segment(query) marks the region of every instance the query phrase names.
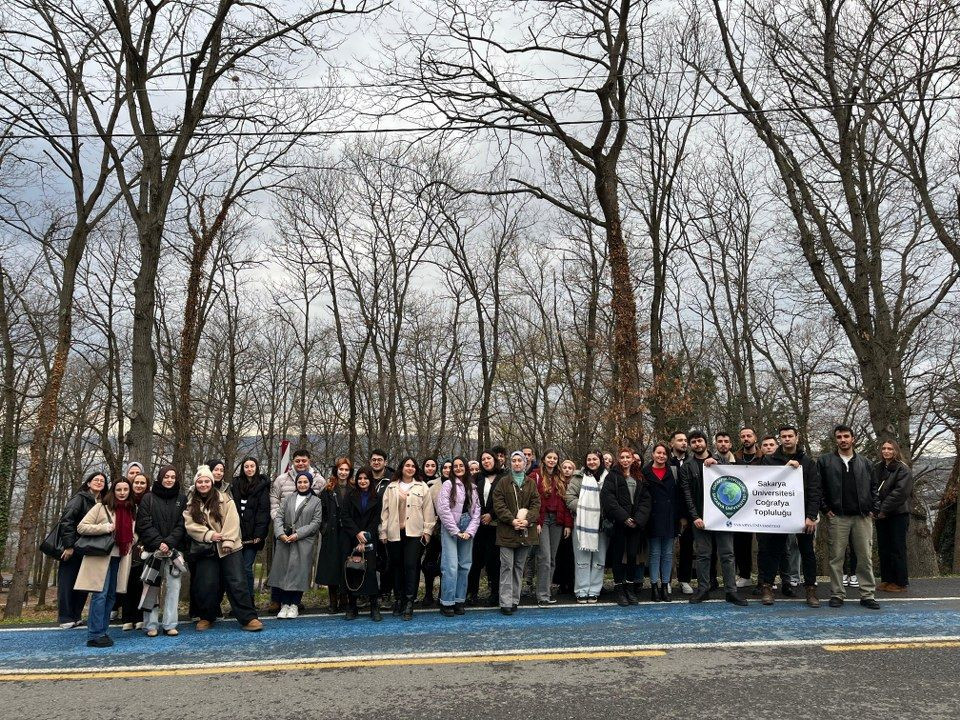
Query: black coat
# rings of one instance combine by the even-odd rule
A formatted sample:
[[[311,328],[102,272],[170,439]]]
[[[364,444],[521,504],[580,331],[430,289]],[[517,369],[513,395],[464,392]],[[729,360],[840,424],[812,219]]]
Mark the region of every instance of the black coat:
[[[185,539],[186,535],[183,516],[186,500],[177,487],[177,494],[167,497],[162,497],[151,491],[143,497],[138,510],[136,522],[136,531],[141,545],[149,552],[156,552],[162,543],[166,543],[170,549],[184,550],[186,545]]]
[[[649,521],[651,509],[651,498],[647,485],[642,479],[637,481],[636,491],[631,499],[627,478],[620,472],[619,468],[614,467],[609,471],[600,493],[601,510],[604,517],[614,523],[614,534],[620,533],[624,534],[644,529]],[[625,524],[628,518],[633,518],[636,523],[636,528],[629,528]]]
[[[478,495],[480,506],[480,515],[486,514],[490,514],[492,519],[490,525],[491,527],[497,525],[497,518],[496,513],[493,507],[493,491],[499,481],[506,473],[502,471],[495,471],[495,477],[492,482],[488,497],[484,503],[484,494],[486,490],[487,478],[488,472],[481,470],[481,472],[475,475],[473,479]]]
[[[368,503],[366,510],[362,510],[360,492],[352,488],[344,497],[341,509],[341,546],[344,551],[344,558],[351,553],[358,543],[357,534],[364,531],[370,534],[372,543],[378,536],[382,504],[382,499],[374,490]],[[355,595],[375,595],[379,591],[377,579],[377,561],[376,552],[365,553],[367,565],[366,575],[354,577],[353,573],[344,573],[344,582]]]
[[[246,501],[243,511],[240,515],[241,535],[243,542],[259,538],[259,542],[245,545],[250,548],[262,549],[270,532],[271,519],[270,512],[270,482],[268,478],[259,474],[245,497]],[[235,478],[230,486],[229,492],[239,513],[241,507],[240,484],[240,478]]]
[[[654,538],[670,538],[679,535],[679,521],[683,514],[681,509],[682,503],[679,485],[669,467],[666,467],[666,474],[661,482],[653,472],[652,462],[643,466],[643,476],[651,498],[651,508],[650,517],[647,527],[647,536]]]
[[[76,492],[67,502],[60,519],[62,546],[65,549],[73,548],[77,538],[77,525],[92,508],[96,503],[96,499],[92,493],[85,488]]]
[[[896,462],[890,466],[883,462],[879,462],[874,466],[874,471],[878,479],[879,488],[878,492],[880,503],[879,511],[888,516],[904,514],[911,512],[911,497],[913,489],[913,479],[911,470],[902,462]]]
[[[822,506],[836,514],[857,515],[865,516],[879,511],[880,504],[878,492],[879,479],[870,463],[861,454],[855,454],[849,463],[850,473],[854,481],[857,503],[856,509],[842,506],[842,479],[845,465],[837,452],[821,455],[817,461],[816,466],[822,486]]]
[[[680,468],[678,478],[683,500],[683,513],[691,522],[702,518],[704,501],[703,484],[703,462],[691,454],[688,459]]]
[[[323,524],[321,530],[321,541],[317,564],[315,581],[319,585],[339,586],[343,579],[343,562],[346,555],[342,545],[341,510],[343,503],[343,490],[339,488],[330,491],[326,488],[319,493],[323,506]]]
[[[807,518],[816,521],[820,511],[823,498],[821,482],[817,462],[807,455],[799,448],[795,454],[788,456],[781,449],[771,455],[765,456],[761,462],[762,465],[783,466],[793,459],[800,463],[803,473],[805,512]]]

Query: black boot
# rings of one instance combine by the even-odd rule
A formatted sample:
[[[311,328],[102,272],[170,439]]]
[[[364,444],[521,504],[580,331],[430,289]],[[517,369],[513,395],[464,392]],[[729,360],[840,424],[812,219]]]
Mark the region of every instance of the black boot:
[[[392,604],[392,614],[397,617],[401,616],[403,608],[405,603],[398,596]]]
[[[614,596],[615,601],[618,606],[625,607],[630,604],[625,592],[624,585],[621,583],[615,585]]]
[[[329,602],[327,610],[329,614],[335,614],[339,612],[339,599],[337,586],[328,586],[328,594]]]
[[[624,583],[624,593],[630,605],[635,605],[639,603],[639,600],[637,592],[637,585],[633,583]]]
[[[379,622],[382,620],[382,616],[380,610],[378,601],[377,596],[373,595],[374,596],[370,596],[370,614],[371,620],[375,622]]]
[[[345,620],[352,620],[356,619],[358,615],[357,600],[355,595],[349,594],[348,606],[345,612]]]
[[[650,598],[652,602],[658,602],[661,598],[659,594],[657,585],[651,583]]]
[[[659,600],[663,602],[670,602],[672,598],[671,597],[668,591],[668,586],[664,584],[659,584],[658,592],[659,596]]]
[[[414,604],[412,599],[408,599],[405,604],[403,609],[402,616],[402,620],[408,621],[413,619],[413,608]]]

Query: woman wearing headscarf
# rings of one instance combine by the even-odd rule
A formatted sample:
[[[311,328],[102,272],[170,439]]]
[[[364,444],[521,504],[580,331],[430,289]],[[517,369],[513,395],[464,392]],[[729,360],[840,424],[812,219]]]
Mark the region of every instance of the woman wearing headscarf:
[[[58,617],[60,629],[72,628],[79,624],[88,593],[75,587],[82,561],[82,556],[74,551],[77,535],[77,525],[100,500],[106,488],[107,481],[105,473],[97,471],[89,474],[66,504],[59,520],[61,542],[64,549],[61,555],[57,573],[58,599]]]
[[[200,618],[196,626],[197,631],[209,630],[219,615],[220,587],[224,588],[231,606],[233,616],[241,623],[242,629],[250,631],[262,631],[263,625],[257,617],[247,585],[240,552],[242,548],[239,516],[232,498],[214,487],[214,475],[207,466],[200,466],[194,478],[194,485],[183,514],[186,532],[191,540],[191,552],[196,562],[196,571],[191,583],[196,589],[197,610]]]
[[[158,601],[162,589],[164,593],[162,628],[166,635],[178,635],[179,603],[183,565],[181,554],[186,541],[183,512],[186,504],[186,499],[182,492],[179,474],[174,466],[167,465],[159,468],[156,481],[141,503],[137,518],[137,531],[140,542],[149,556],[146,562],[147,570],[148,591],[140,602],[146,634],[150,637],[157,637],[161,624]]]
[[[519,604],[524,566],[532,548],[539,546],[539,536],[536,523],[540,510],[540,499],[535,480],[527,475],[527,459],[523,452],[518,450],[510,455],[510,472],[499,480],[494,491],[493,502],[497,518],[497,543],[500,554],[499,599],[501,614],[512,615]]]
[[[574,518],[573,545],[575,566],[574,575],[574,595],[578,603],[596,603],[602,590],[606,556],[609,538],[603,531],[600,495],[608,474],[600,451],[595,450],[587,453],[582,471],[574,475],[567,487],[565,495],[566,504]]]
[[[79,536],[113,535],[112,547],[107,555],[84,554],[75,588],[81,590],[95,593],[91,601],[88,623],[87,646],[100,648],[113,646],[114,642],[107,633],[111,614],[117,591],[125,591],[131,565],[131,552],[135,544],[135,519],[136,509],[131,498],[131,484],[125,477],[115,481],[102,500],[94,505],[77,526]]]
[[[379,592],[377,554],[374,548],[374,542],[377,538],[382,506],[380,497],[373,485],[373,471],[368,465],[359,469],[355,476],[355,486],[348,491],[344,500],[341,518],[342,534],[342,546],[347,549],[348,555],[356,551],[362,554],[366,566],[362,572],[344,569],[344,588],[348,594],[349,605],[344,617],[348,620],[354,619],[358,616],[357,598],[366,595],[370,604],[370,618],[378,623],[382,619],[378,596]]]
[[[309,588],[314,555],[323,518],[323,505],[320,499],[312,490],[314,476],[307,470],[297,471],[295,478],[296,493],[287,497],[274,520],[275,550],[269,580],[270,587],[279,588],[281,608],[277,617],[281,619],[292,619],[298,617],[298,606],[305,591]]]

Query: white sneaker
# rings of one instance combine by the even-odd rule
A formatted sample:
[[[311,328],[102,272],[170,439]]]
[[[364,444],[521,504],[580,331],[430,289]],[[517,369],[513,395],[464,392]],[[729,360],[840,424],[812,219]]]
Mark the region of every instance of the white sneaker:
[[[842,578],[842,585],[846,587],[850,586],[850,576],[845,574],[844,574]]]
[[[298,605],[294,604],[288,605],[287,619],[296,619],[299,615]]]
[[[139,630],[143,628],[144,624],[143,622],[139,622],[135,623],[134,628],[135,630]]]
[[[742,588],[749,587],[753,585],[752,581],[748,578],[737,577],[736,582],[736,588]]]
[[[682,594],[687,595],[693,595],[694,591],[690,583],[686,582],[681,582],[680,587]]]
[[[849,586],[857,589],[860,585],[859,580],[856,574],[851,574],[849,577]]]
[[[74,628],[77,624],[76,622],[70,621],[71,622],[67,622],[59,624],[59,628],[62,629],[70,629]]]
[[[134,623],[124,623],[122,626],[122,631],[132,631],[134,628]]]
[[[284,619],[288,618],[289,605],[282,605],[277,615],[277,619]]]

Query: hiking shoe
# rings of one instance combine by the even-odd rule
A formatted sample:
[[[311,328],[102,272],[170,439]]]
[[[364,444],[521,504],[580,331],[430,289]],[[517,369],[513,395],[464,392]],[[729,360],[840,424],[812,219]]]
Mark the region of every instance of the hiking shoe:
[[[806,595],[806,604],[813,608],[818,608],[822,605],[816,594],[816,587],[807,587],[805,591]]]
[[[89,647],[100,648],[112,647],[114,645],[114,641],[107,635],[102,635],[102,636],[87,641],[86,645]]]
[[[860,605],[872,610],[880,610],[880,606],[878,602],[873,598],[860,598]]]
[[[776,602],[773,594],[773,587],[769,584],[763,584],[761,590],[761,601],[764,606],[771,606]]]

